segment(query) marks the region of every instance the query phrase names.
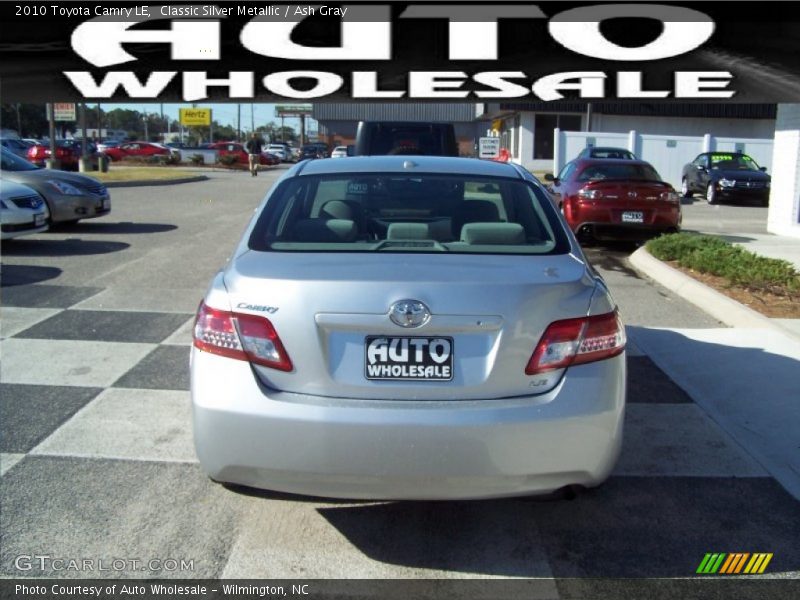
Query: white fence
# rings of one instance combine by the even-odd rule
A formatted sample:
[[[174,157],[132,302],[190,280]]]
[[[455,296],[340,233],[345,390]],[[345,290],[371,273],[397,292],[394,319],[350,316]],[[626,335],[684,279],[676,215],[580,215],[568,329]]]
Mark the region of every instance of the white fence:
[[[554,129],[554,158],[553,165],[554,173],[558,173],[565,164],[577,156],[579,152],[588,146],[609,146],[629,149],[642,159],[652,164],[664,180],[676,187],[680,186],[683,166],[693,160],[700,153],[713,151],[746,153],[761,166],[765,166],[771,171],[773,139],[716,137],[708,133],[698,136],[680,136],[643,134],[633,131],[626,133],[582,132],[570,132]]]

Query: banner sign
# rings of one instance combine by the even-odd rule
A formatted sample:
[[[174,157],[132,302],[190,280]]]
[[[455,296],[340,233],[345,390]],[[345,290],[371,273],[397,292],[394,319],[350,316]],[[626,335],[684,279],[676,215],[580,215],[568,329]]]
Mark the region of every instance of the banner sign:
[[[53,103],[52,106],[54,121],[76,121],[77,118],[76,113],[76,105],[73,103]],[[50,104],[47,108],[49,118]]]
[[[212,5],[176,3],[152,6],[123,2],[0,3],[0,18],[5,23],[0,61],[6,103],[52,96],[61,99],[108,101],[316,101],[335,98],[369,101],[414,101],[418,100],[482,102],[622,99],[643,102],[666,100],[768,102],[800,100],[800,20],[792,2],[600,3],[596,2],[484,3],[403,3],[323,5],[272,4],[264,5],[221,1]]]

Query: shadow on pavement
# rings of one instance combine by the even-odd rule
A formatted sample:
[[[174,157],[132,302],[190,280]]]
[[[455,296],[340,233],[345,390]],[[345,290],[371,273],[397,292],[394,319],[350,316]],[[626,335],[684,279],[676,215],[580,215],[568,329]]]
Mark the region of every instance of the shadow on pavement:
[[[46,239],[28,240],[19,240],[12,244],[3,247],[3,255],[8,256],[49,257],[105,254],[124,250],[131,245],[122,242],[87,240],[76,238],[70,238],[65,240],[50,240]]]
[[[50,231],[57,232],[88,233],[107,234],[136,234],[159,233],[175,230],[177,226],[172,224],[152,223],[122,222],[115,222],[100,221],[98,222],[80,222],[76,224],[56,224],[50,227]]]
[[[3,265],[0,274],[0,285],[3,287],[34,284],[56,278],[62,273],[61,269],[53,267],[47,267],[28,265]]]

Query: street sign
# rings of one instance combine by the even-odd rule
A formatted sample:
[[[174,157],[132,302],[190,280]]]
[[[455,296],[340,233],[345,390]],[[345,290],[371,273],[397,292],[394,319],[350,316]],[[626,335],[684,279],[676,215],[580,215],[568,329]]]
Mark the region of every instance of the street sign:
[[[53,111],[53,117],[55,121],[76,121],[76,103],[52,103]],[[48,111],[47,118],[50,119],[49,110],[50,104],[48,104]]]
[[[208,108],[179,108],[179,120],[181,125],[188,126],[210,126],[212,117],[212,109]]]
[[[479,158],[486,159],[491,159],[498,156],[500,148],[500,137],[481,137],[479,140]]]
[[[275,105],[275,117],[289,117],[312,116],[313,108],[311,104],[299,104],[295,105]]]

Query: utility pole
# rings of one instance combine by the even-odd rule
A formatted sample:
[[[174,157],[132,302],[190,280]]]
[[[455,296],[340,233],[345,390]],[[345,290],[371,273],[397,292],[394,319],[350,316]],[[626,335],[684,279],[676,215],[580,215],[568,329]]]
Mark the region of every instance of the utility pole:
[[[146,111],[143,116],[144,126],[144,141],[149,141],[148,126],[148,117]]]
[[[97,127],[97,135],[98,141],[102,141],[103,137],[102,132],[101,109],[100,103],[98,103],[96,107]]]
[[[251,105],[251,131],[254,132],[255,132],[254,118],[254,106],[252,102]]]
[[[237,103],[237,141],[242,141],[241,120],[241,103]]]
[[[50,158],[46,160],[46,167],[50,169],[58,169],[60,166],[60,162],[56,157],[56,141],[55,136],[56,136],[54,112],[54,104],[52,103],[47,104],[49,120],[49,136],[50,138],[49,142],[51,153]]]

